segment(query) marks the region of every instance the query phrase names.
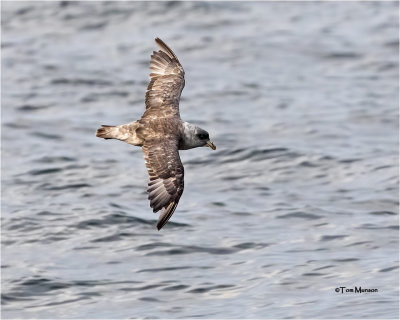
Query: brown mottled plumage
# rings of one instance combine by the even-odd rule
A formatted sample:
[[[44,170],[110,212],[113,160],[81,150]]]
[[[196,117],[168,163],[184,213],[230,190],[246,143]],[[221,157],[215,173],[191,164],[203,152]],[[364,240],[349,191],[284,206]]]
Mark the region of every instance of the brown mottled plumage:
[[[140,120],[119,126],[103,126],[97,130],[96,136],[105,139],[117,139],[136,146],[141,146],[143,151],[146,165],[150,179],[147,190],[149,194],[150,205],[154,212],[164,209],[159,218],[157,225],[158,231],[166,224],[174,212],[182,195],[184,187],[184,169],[179,156],[179,151],[197,147],[208,146],[215,149],[206,131],[198,127],[181,120],[179,112],[179,100],[185,84],[184,75],[184,70],[178,59],[171,49],[160,39],[156,37],[155,41],[161,50],[152,53],[150,65],[150,82],[147,88],[145,101],[146,109]]]

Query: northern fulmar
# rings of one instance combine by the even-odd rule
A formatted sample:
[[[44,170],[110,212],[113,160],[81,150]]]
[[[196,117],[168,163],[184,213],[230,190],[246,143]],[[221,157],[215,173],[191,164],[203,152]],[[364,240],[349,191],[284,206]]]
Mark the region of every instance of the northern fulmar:
[[[184,70],[177,57],[171,49],[160,38],[155,38],[155,42],[161,49],[151,55],[150,68],[150,82],[147,88],[145,99],[146,109],[140,120],[126,124],[115,126],[102,125],[97,131],[96,136],[105,139],[117,139],[132,145],[142,147],[144,157],[150,180],[147,189],[150,206],[154,212],[164,209],[160,215],[156,226],[159,231],[170,219],[178,204],[184,189],[184,168],[180,159],[179,150],[185,150],[200,147],[209,147],[215,150],[215,146],[210,140],[208,132],[193,124],[181,120],[179,110],[179,100],[185,84]]]

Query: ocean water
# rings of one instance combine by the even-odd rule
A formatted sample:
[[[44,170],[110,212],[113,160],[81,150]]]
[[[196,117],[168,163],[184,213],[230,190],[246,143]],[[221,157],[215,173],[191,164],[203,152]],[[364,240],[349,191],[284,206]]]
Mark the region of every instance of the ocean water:
[[[2,187],[2,319],[207,318],[342,318],[398,319],[399,315],[399,187],[398,154],[399,6],[394,2],[61,2],[2,2],[2,129],[1,133]],[[116,141],[97,139],[94,134],[100,124],[120,124],[139,119],[144,110],[144,95],[148,81],[149,61],[157,35],[176,52],[186,71],[186,85],[181,98],[181,117],[208,130],[218,150],[203,148],[180,152],[185,168],[185,190],[174,216],[159,233],[155,227],[158,216],[152,213],[146,195],[147,175],[141,149]],[[367,293],[349,292],[353,288],[377,289]]]

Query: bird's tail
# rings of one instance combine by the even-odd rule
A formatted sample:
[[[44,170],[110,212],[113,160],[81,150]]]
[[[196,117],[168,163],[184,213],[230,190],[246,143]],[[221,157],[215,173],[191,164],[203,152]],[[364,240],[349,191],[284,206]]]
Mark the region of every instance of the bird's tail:
[[[117,139],[119,134],[119,131],[117,127],[115,126],[102,125],[101,128],[97,129],[96,136],[100,138],[109,139]]]

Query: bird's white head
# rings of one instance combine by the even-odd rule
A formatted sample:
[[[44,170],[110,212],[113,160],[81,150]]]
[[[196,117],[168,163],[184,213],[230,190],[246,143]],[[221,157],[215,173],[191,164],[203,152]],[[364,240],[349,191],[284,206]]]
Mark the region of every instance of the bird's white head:
[[[187,122],[183,122],[184,131],[183,134],[183,140],[180,146],[180,150],[185,150],[194,148],[199,147],[210,147],[215,151],[216,147],[210,140],[208,132],[195,125],[191,124]]]

